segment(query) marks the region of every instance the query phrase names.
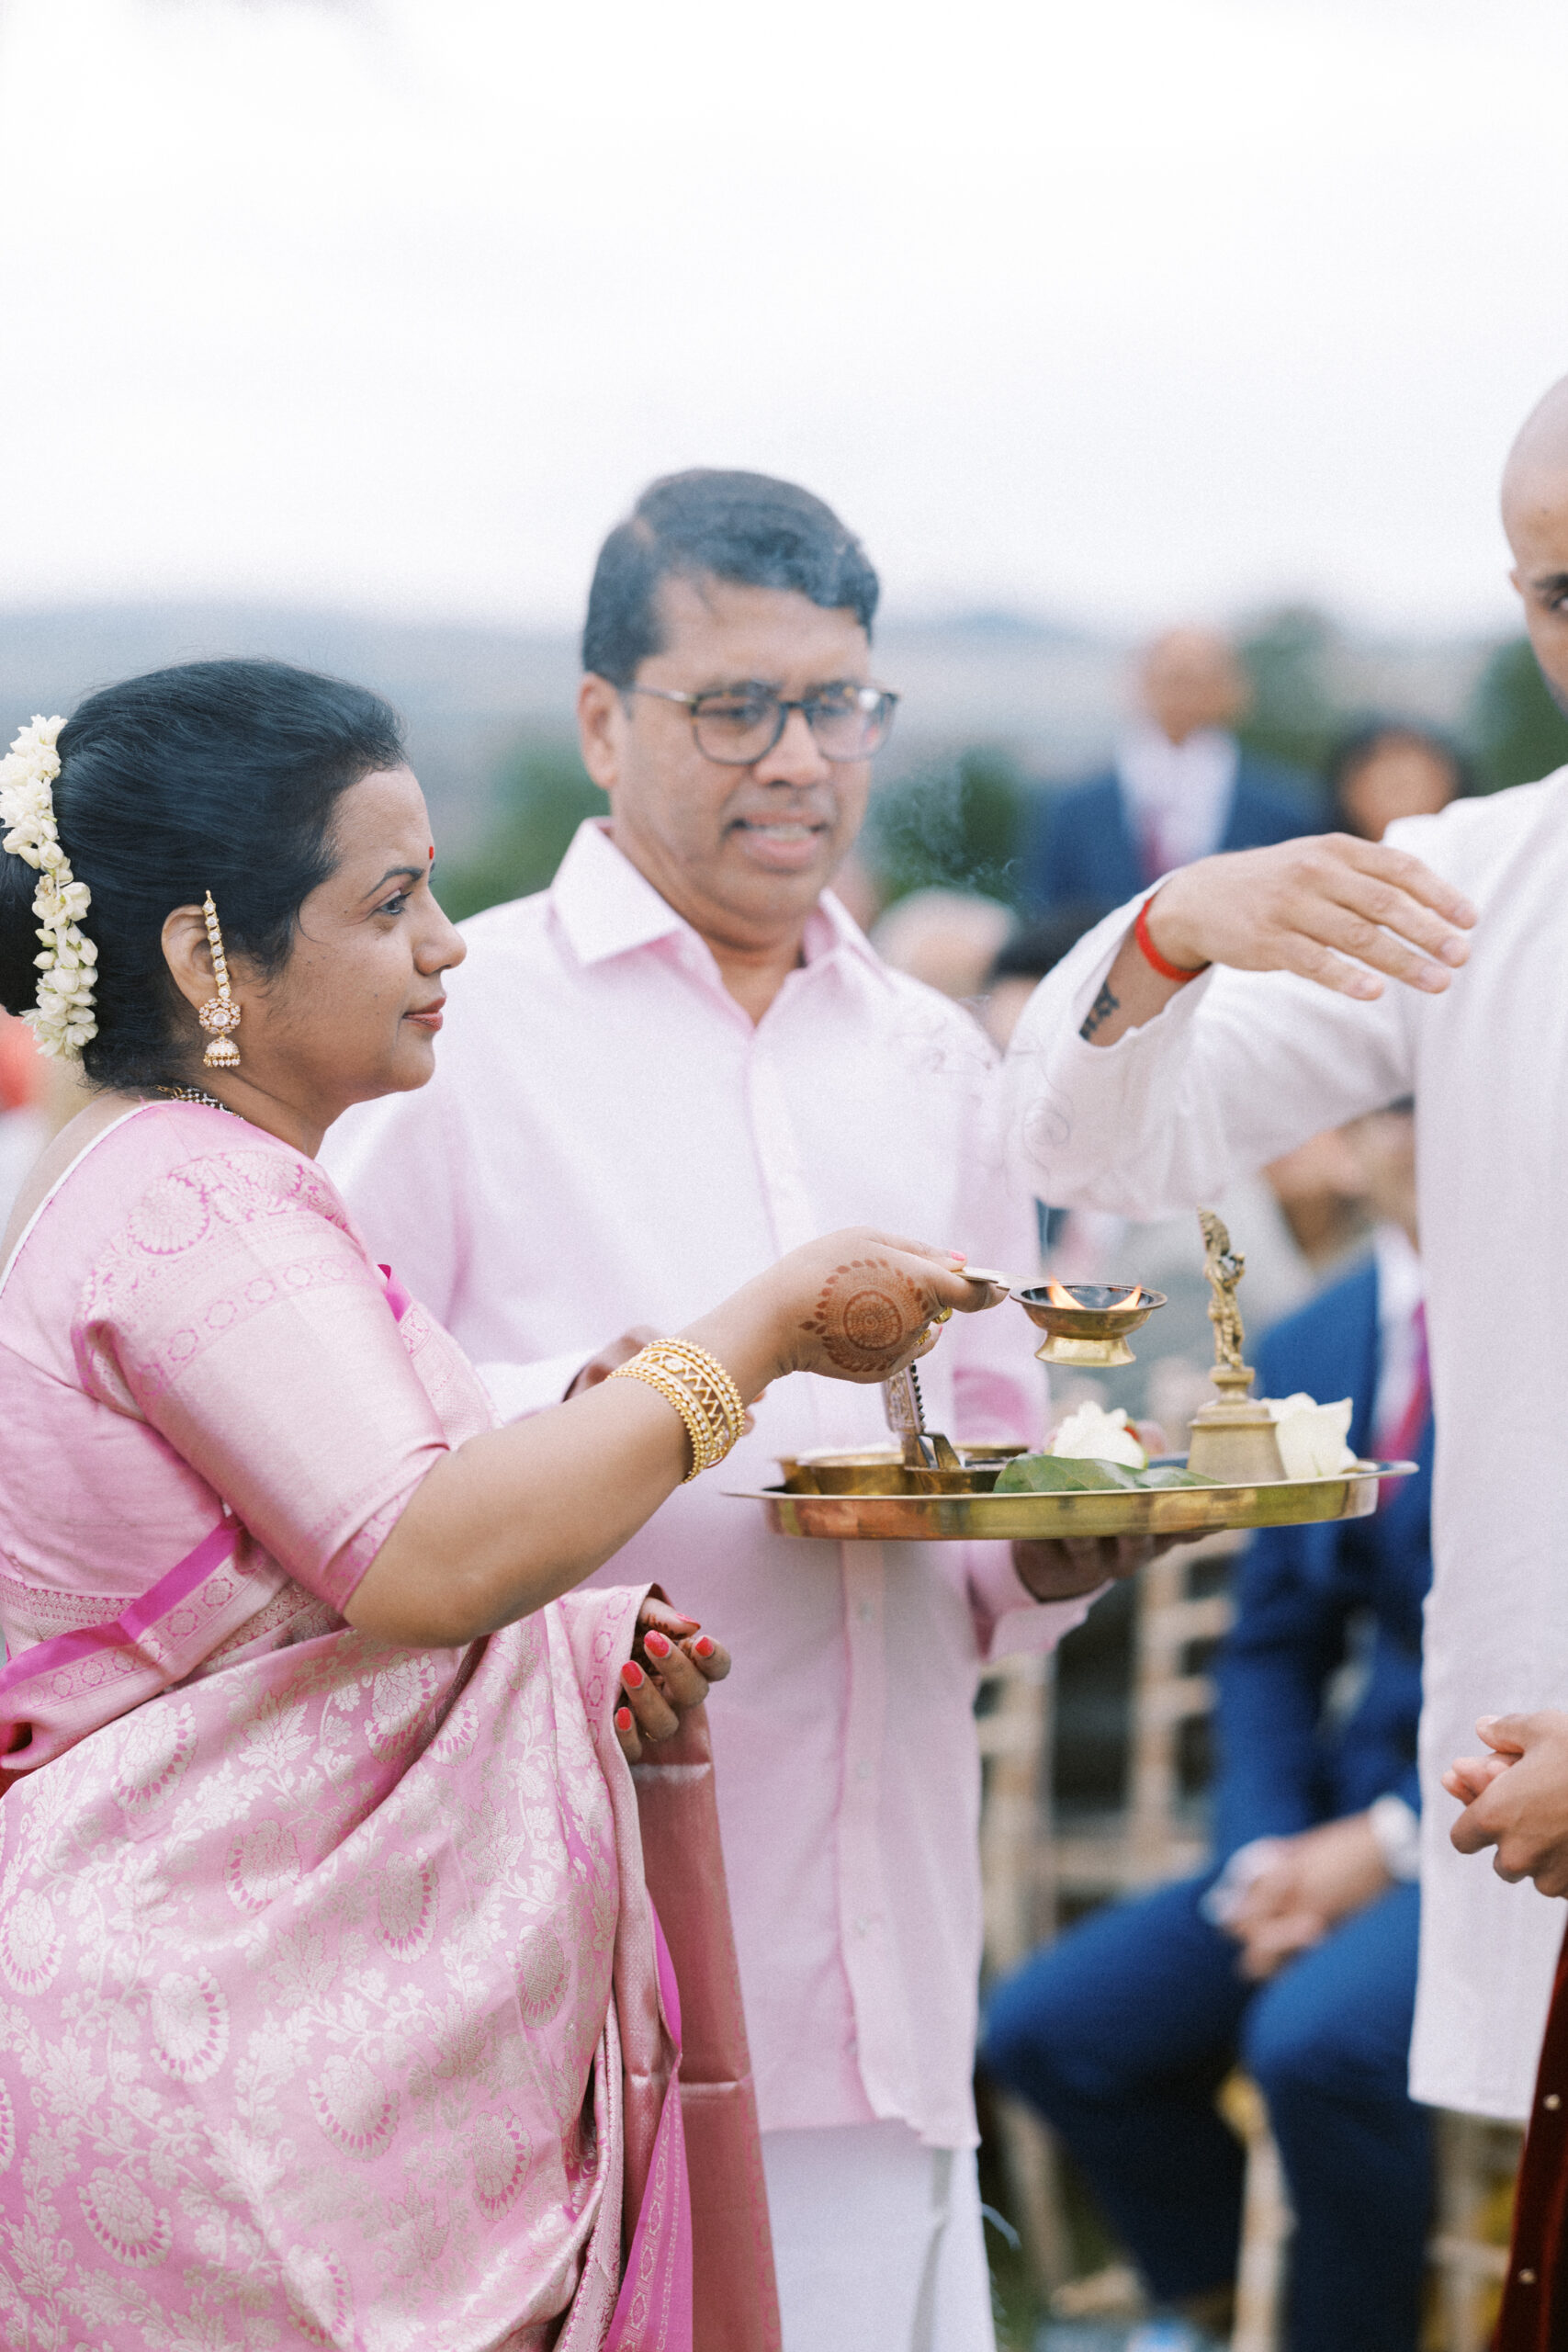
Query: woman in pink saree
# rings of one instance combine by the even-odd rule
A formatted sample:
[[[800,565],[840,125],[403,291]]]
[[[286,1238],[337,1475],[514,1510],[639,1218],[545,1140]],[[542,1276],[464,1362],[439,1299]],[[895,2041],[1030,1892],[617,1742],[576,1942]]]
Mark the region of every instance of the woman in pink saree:
[[[641,1589],[575,1590],[694,1466],[696,1435],[669,1389],[620,1376],[505,1430],[459,1350],[367,1252],[313,1153],[346,1104],[429,1076],[445,973],[464,951],[431,893],[428,821],[389,713],[371,695],[275,665],[207,662],[107,690],[64,728],[43,813],[89,906],[76,916],[93,1000],[37,999],[96,1090],[18,1203],[0,1274],[0,1620],[8,1653],[0,1698],[0,2340],[17,2352],[329,2346],[356,2352],[761,2352],[778,2340],[762,2188],[699,1699],[727,1662],[709,1636]],[[800,1250],[682,1336],[749,1396],[792,1369],[873,1378],[917,1353],[934,1317],[991,1301],[941,1253],[855,1233]],[[24,826],[0,864],[0,1001],[33,1008],[37,923]],[[204,1069],[199,1011],[228,1001],[202,902],[213,893],[240,1020],[238,1066]]]

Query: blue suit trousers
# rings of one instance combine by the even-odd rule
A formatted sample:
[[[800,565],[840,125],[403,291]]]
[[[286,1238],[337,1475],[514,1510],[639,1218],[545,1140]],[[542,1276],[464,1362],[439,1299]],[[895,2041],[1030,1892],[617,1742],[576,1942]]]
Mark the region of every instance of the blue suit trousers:
[[[1287,2340],[1292,2352],[1416,2352],[1431,2189],[1430,2117],[1405,2092],[1416,1970],[1418,1894],[1415,1885],[1393,1889],[1259,1987],[1237,1975],[1237,1945],[1201,1915],[1214,1872],[1103,1910],[1038,1953],[997,1988],[989,2004],[981,2056],[994,2077],[1033,2105],[1060,2133],[1158,2300],[1174,2300],[1226,2283],[1235,2276],[1241,2214],[1244,2155],[1213,2105],[1220,2083],[1239,2062],[1265,2095],[1298,2222],[1292,2247]]]

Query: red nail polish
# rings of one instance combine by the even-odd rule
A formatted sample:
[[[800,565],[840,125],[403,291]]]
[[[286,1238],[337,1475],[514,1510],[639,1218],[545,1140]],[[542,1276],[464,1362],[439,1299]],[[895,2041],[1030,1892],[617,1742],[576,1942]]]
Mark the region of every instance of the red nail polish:
[[[621,1707],[615,1711],[615,1721],[616,1728],[622,1731],[630,1731],[634,1723],[630,1708]]]
[[[711,1638],[704,1635],[693,1645],[694,1655],[706,1658],[714,1654],[716,1645]]]
[[[655,1629],[649,1631],[645,1636],[645,1648],[656,1658],[662,1659],[671,1655],[672,1647],[671,1641],[661,1633]]]
[[[633,1660],[628,1660],[622,1669],[621,1679],[626,1687],[634,1690],[641,1687],[647,1679],[641,1668]]]

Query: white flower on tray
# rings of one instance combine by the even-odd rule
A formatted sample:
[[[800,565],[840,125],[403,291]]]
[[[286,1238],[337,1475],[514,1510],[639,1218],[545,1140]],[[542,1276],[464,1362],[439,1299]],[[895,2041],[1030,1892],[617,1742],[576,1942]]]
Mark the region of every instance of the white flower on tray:
[[[1047,1452],[1061,1458],[1113,1462],[1138,1471],[1147,1466],[1148,1454],[1129,1425],[1127,1413],[1121,1408],[1108,1413],[1095,1401],[1085,1402],[1061,1423],[1049,1441]]]
[[[1348,1397],[1330,1404],[1319,1404],[1303,1392],[1281,1400],[1261,1400],[1273,1417],[1286,1479],[1298,1480],[1334,1476],[1353,1466],[1357,1458],[1347,1442],[1353,1401]]]

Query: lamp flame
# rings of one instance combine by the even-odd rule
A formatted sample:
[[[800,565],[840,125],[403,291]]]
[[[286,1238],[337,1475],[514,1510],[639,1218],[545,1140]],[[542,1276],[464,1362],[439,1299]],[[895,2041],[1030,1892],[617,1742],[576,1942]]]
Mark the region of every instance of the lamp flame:
[[[1053,1278],[1048,1280],[1045,1286],[1047,1302],[1054,1307],[1082,1311],[1085,1302],[1077,1296],[1072,1290]],[[1141,1302],[1144,1295],[1142,1286],[1134,1283],[1125,1296],[1112,1301],[1113,1311],[1122,1311],[1137,1306]]]

